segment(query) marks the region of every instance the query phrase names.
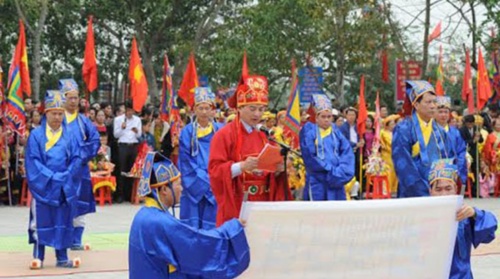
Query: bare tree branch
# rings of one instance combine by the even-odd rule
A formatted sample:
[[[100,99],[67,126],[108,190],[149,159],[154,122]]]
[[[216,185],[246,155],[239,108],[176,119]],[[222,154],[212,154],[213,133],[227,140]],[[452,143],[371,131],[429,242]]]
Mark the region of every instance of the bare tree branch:
[[[27,19],[27,18],[22,10],[22,9],[19,3],[19,0],[15,0],[14,2],[15,2],[16,9],[19,15],[23,21],[30,34],[30,35],[34,36],[35,32],[31,25],[29,23]]]

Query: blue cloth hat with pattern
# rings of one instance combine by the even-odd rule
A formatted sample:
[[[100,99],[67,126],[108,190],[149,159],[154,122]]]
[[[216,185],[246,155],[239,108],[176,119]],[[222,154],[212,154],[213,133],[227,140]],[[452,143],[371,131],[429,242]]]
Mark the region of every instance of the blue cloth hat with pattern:
[[[44,108],[45,112],[49,111],[50,110],[64,110],[65,98],[65,96],[58,90],[47,90],[46,93],[44,101]]]
[[[331,111],[332,109],[332,104],[330,100],[326,95],[322,94],[313,94],[312,97],[312,103],[316,113],[317,114],[321,112],[326,110]]]
[[[194,97],[195,105],[202,103],[207,103],[213,105],[215,101],[215,93],[213,93],[210,87],[197,87],[195,88]]]
[[[456,183],[458,176],[458,170],[457,166],[453,163],[453,159],[440,159],[432,163],[431,168],[429,174],[429,185],[433,186],[432,185],[435,181],[440,180],[448,180]]]
[[[451,98],[448,96],[436,96],[436,100],[437,106],[438,108],[442,108],[442,107],[450,109],[451,107]]]
[[[428,82],[423,80],[407,80],[406,83],[406,93],[407,97],[411,103],[412,107],[414,105],[417,100],[427,92],[431,93],[435,95],[435,91],[433,86]]]
[[[60,80],[59,81],[59,90],[64,94],[66,94],[70,92],[79,92],[78,85],[74,79],[62,79]]]

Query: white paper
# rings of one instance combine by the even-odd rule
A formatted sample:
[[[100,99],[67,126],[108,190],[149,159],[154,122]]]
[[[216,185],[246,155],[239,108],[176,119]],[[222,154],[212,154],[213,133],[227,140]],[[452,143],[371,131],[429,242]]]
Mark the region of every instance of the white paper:
[[[338,278],[353,279],[380,278],[431,279],[448,278],[457,230],[457,223],[455,219],[457,209],[462,203],[462,198],[458,196],[381,200],[347,202],[248,202],[243,215],[248,216],[247,225],[245,229],[251,252],[250,267],[240,278],[287,278]]]

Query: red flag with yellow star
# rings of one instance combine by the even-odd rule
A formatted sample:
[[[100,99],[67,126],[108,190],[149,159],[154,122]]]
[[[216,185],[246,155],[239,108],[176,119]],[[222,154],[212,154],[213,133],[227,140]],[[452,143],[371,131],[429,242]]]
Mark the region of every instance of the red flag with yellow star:
[[[146,101],[148,92],[148,86],[139,54],[135,37],[134,37],[132,41],[131,53],[129,67],[130,96],[133,102],[133,109],[137,112],[141,111]]]
[[[195,62],[195,58],[193,53],[191,53],[188,64],[186,68],[180,88],[178,91],[178,96],[183,99],[185,103],[192,107],[194,104],[194,91],[197,86],[198,88],[198,79],[196,67]]]
[[[6,117],[8,127],[23,137],[26,129],[26,120],[24,108],[24,102],[23,93],[30,97],[31,93],[31,89],[27,55],[25,31],[23,22],[20,19],[19,24],[19,37],[18,41],[9,70],[7,91],[8,93],[7,101],[5,105],[5,119]]]
[[[491,96],[491,89],[490,82],[487,69],[486,68],[481,49],[479,49],[478,60],[477,83],[477,107],[478,111],[481,111],[488,101]]]
[[[87,87],[89,93],[97,89],[98,84],[97,63],[95,53],[95,47],[94,34],[93,29],[92,16],[90,16],[88,20],[86,44],[85,46],[84,59],[82,71],[83,80]]]

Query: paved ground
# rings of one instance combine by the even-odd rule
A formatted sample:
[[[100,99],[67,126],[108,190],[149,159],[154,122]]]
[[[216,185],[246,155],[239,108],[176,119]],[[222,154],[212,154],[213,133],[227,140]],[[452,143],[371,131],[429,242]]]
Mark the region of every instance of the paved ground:
[[[34,278],[38,279],[55,278],[86,279],[95,278],[110,279],[127,278],[126,263],[128,232],[132,218],[139,207],[128,204],[98,207],[98,214],[89,215],[85,240],[93,244],[93,253],[104,253],[113,252],[118,253],[120,259],[114,259],[114,264],[119,267],[115,271],[54,276],[24,276],[15,278]],[[2,276],[2,264],[26,266],[30,259],[29,254],[31,248],[27,243],[26,231],[28,220],[28,209],[24,207],[0,207],[0,257],[8,255],[7,259],[0,263],[0,278],[14,278]],[[497,239],[492,247],[488,247],[476,251],[477,255],[472,257],[473,270],[476,279],[491,279],[500,278],[500,249],[500,240]],[[492,211],[500,218],[500,199],[484,199],[478,200],[466,201],[472,205]],[[9,263],[9,259],[13,262],[12,252],[20,252],[22,263]],[[48,257],[52,256],[52,252],[47,252]]]

